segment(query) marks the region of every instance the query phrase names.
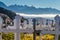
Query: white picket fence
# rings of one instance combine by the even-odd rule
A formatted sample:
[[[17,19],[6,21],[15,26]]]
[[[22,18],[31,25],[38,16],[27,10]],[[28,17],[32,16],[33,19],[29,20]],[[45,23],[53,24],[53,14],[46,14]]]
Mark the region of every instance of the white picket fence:
[[[33,29],[29,30],[31,29],[20,29],[20,17],[18,16],[16,16],[15,20],[16,22],[15,23],[16,29],[7,29],[3,28],[2,30],[0,27],[0,33],[3,32],[7,33],[5,32],[11,32],[15,33],[14,39],[15,38],[14,40],[20,40],[20,34],[21,32],[25,33],[23,32],[33,33],[35,31]],[[55,34],[55,40],[58,40],[58,37],[60,33],[59,28],[60,26],[59,25],[60,17],[58,16],[56,16],[55,19],[56,24],[55,29],[55,31],[48,31],[42,30],[40,34],[40,36],[44,34]],[[0,37],[1,39],[0,40],[2,40],[2,36]],[[42,39],[43,38],[39,39],[42,40]],[[1,28],[1,24],[0,26]]]

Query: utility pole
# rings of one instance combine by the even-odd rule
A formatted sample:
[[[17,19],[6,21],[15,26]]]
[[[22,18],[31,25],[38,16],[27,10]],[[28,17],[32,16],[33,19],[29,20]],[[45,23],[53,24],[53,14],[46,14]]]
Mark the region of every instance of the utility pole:
[[[34,17],[33,22],[33,31],[34,29],[33,36],[33,40],[36,40],[36,19]]]

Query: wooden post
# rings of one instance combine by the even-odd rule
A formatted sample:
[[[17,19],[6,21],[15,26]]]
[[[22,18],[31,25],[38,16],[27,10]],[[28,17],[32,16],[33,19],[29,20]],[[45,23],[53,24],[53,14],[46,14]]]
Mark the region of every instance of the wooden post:
[[[1,32],[2,28],[3,20],[0,16],[0,40],[2,40],[2,30]]]
[[[15,40],[20,40],[20,30],[19,32],[20,29],[20,25],[19,27],[20,21],[20,20],[19,16],[16,16],[16,31],[15,36]]]
[[[40,40],[42,40],[42,33],[40,33]]]
[[[33,40],[36,40],[36,30],[35,32],[36,26],[36,19],[33,19],[33,31],[34,29],[33,36]]]
[[[56,23],[55,30],[55,40],[59,40],[58,39],[59,33],[58,35],[59,29],[59,23],[60,17],[57,15],[55,18]]]

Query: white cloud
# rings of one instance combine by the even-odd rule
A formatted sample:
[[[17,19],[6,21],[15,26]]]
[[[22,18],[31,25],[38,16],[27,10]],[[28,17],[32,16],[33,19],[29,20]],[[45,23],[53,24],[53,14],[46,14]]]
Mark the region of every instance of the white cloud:
[[[59,15],[60,17],[60,14],[27,14],[21,13],[17,13],[18,15],[28,17],[37,17],[48,18],[53,18],[57,15]]]

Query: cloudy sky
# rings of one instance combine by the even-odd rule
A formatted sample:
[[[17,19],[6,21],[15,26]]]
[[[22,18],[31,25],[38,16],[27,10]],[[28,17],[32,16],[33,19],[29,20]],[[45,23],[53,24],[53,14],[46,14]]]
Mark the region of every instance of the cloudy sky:
[[[19,5],[23,5],[34,6],[38,8],[38,7],[43,8],[51,8],[49,7],[54,8],[60,10],[60,0],[0,0],[0,1],[4,2],[7,6],[16,4]]]

